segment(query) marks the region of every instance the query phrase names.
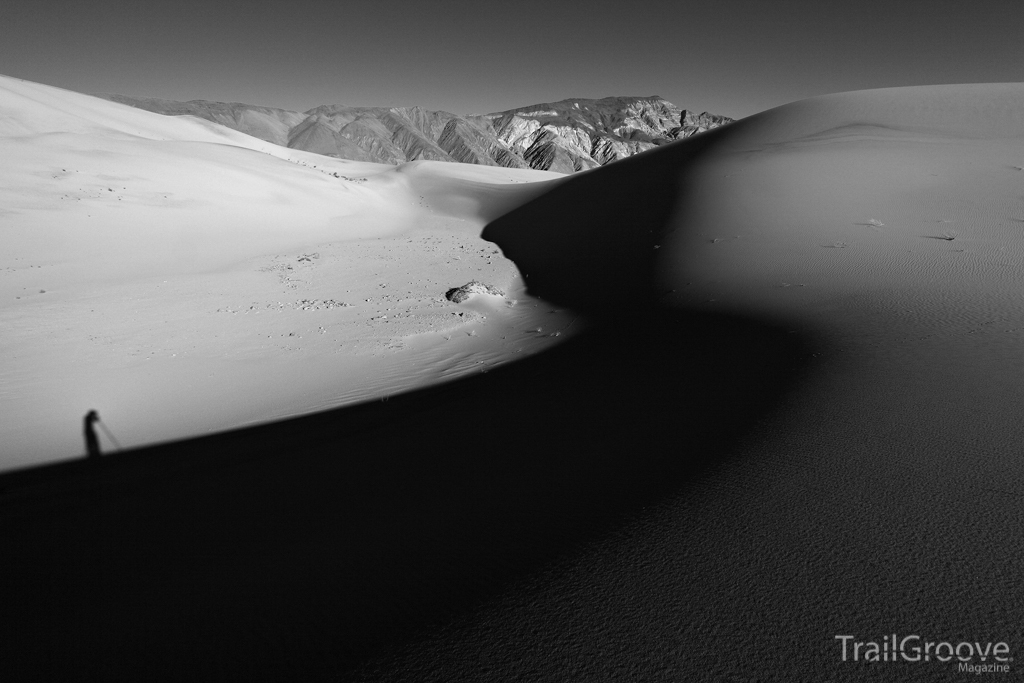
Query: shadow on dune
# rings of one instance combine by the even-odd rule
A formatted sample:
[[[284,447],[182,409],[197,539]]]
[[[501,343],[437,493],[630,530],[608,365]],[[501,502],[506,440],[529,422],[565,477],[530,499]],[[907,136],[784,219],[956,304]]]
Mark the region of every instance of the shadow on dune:
[[[805,343],[785,330],[741,320],[646,309],[627,327],[597,326],[548,353],[472,378],[374,403],[188,441],[0,476],[0,532],[4,545],[3,647],[8,672],[16,661],[45,679],[64,680],[71,675],[106,681],[128,672],[170,673],[179,680],[240,675],[248,681],[339,674],[415,631],[436,625],[494,593],[510,580],[557,558],[681,487],[727,455],[739,437],[795,380],[807,354]]]
[[[376,402],[271,424],[104,457],[0,475],[0,535],[7,551],[1,561],[6,593],[0,638],[7,673],[41,679],[331,680],[416,633],[448,622],[517,578],[569,554],[726,459],[750,429],[798,379],[813,342],[772,323],[632,304],[626,317],[595,321],[585,332],[548,352],[470,378]],[[618,253],[612,285],[649,287],[652,266],[645,246],[651,238],[595,241],[568,274],[552,272],[539,262],[554,250],[527,250],[526,240],[544,244],[562,239],[515,232],[550,211],[560,211],[572,232],[586,230],[586,220],[638,220],[655,234],[672,210],[668,203],[630,209],[591,207],[575,222],[573,208],[557,208],[587,195],[575,179],[486,228],[501,245],[530,262],[530,287],[552,299],[598,311],[583,283]],[[612,181],[642,191],[615,164]]]
[[[484,229],[482,237],[499,245],[524,275],[529,289],[535,296],[597,316],[621,315],[615,306],[635,306],[637,301],[655,300],[659,294],[656,278],[657,261],[663,241],[677,228],[673,219],[680,206],[688,200],[687,176],[694,171],[704,154],[738,124],[730,125],[566,179],[549,192],[497,218]]]

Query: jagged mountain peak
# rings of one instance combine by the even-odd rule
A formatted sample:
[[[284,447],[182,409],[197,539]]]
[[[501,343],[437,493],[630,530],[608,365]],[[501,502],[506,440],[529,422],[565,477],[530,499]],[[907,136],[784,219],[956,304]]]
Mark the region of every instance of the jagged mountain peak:
[[[553,143],[555,137],[559,138],[562,152],[571,156],[574,170],[582,170],[588,167],[588,161],[602,165],[729,122],[730,118],[708,114],[695,115],[654,94],[650,96],[619,96],[596,99],[573,98],[523,107],[487,115],[501,140],[513,148],[528,149],[542,137]],[[535,159],[554,158],[558,155],[548,154],[543,156],[534,155]],[[534,165],[543,162],[531,161],[532,165],[550,170],[551,167]]]
[[[546,110],[553,111],[559,111],[569,109],[622,108],[636,102],[668,102],[657,95],[649,96],[611,96],[600,98],[591,98],[573,97],[560,100],[523,106],[495,113],[542,111]]]
[[[185,102],[104,94],[104,98],[167,115],[194,115],[277,144],[341,158],[394,164],[423,159],[558,171],[568,173],[589,169],[731,122],[730,118],[706,112],[699,114],[678,107],[659,96],[612,96],[600,98],[570,98],[481,115],[461,115],[414,106],[386,107],[360,107],[337,104],[323,105],[301,112],[237,103],[222,103],[199,100]]]

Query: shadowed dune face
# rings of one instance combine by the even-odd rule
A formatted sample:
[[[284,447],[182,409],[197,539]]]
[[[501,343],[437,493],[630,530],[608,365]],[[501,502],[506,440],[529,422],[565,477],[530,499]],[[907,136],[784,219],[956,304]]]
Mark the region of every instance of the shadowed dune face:
[[[685,176],[719,133],[714,131],[564,180],[555,189],[489,223],[481,237],[497,243],[524,275],[530,291],[547,300],[601,316],[611,305],[652,301],[660,296],[655,280],[656,264],[662,244],[675,227],[673,218],[686,198]]]
[[[1012,86],[911,88],[839,94],[795,103],[741,121],[711,138],[705,153],[686,169],[685,189],[672,220],[673,231],[657,255],[658,287],[674,291],[662,301],[668,305],[788,317],[818,330],[828,329],[846,340],[877,344],[886,327],[952,327],[990,310],[1008,314],[1016,309],[1006,306],[1019,287],[1020,231],[1013,218],[1021,214],[1019,161],[1024,153],[1024,87]],[[876,320],[854,328],[847,319]]]
[[[372,655],[385,655],[409,637],[447,622],[552,562],[567,557],[720,464],[780,397],[797,384],[809,354],[809,341],[780,329],[728,316],[647,315],[628,328],[598,326],[549,351],[475,377],[381,401],[239,431],[0,476],[0,537],[19,551],[0,560],[5,581],[20,588],[6,600],[0,626],[7,674],[67,680],[129,679],[159,663],[161,674],[172,680],[355,680],[346,674]]]
[[[978,220],[977,210],[966,216],[964,206],[992,201],[985,217],[1005,228],[1014,209],[1005,200],[1018,177],[1006,171],[1015,169],[1024,117],[1024,87],[1009,85],[906,88],[838,94],[793,103],[594,171],[568,178],[550,192],[500,217],[485,228],[483,237],[498,244],[527,277],[532,293],[598,315],[611,304],[642,300],[684,307],[713,300],[731,309],[775,313],[780,309],[761,291],[811,278],[827,296],[845,296],[880,286],[866,271],[885,270],[882,280],[890,287],[915,287],[925,273],[942,278],[947,267],[916,250],[909,271],[892,265],[892,241],[914,242],[923,237],[942,237],[958,219]],[[855,245],[843,265],[822,262],[827,249],[841,249]],[[868,237],[881,237],[888,244],[872,243]],[[727,306],[722,299],[723,289],[731,292]],[[786,306],[788,314],[800,313],[799,307]]]
[[[546,603],[523,590],[469,624],[461,635],[419,647],[391,668],[395,680],[417,680],[427,667],[405,671],[435,655],[443,678],[466,676],[478,661],[503,661],[506,671],[541,667],[551,679],[603,680],[626,661],[638,680],[806,680],[811,670],[821,680],[938,680],[948,669],[846,665],[832,644],[837,633],[881,634],[908,629],[938,634],[935,638],[1021,641],[1024,606],[1016,580],[1022,570],[1022,427],[1024,322],[1024,232],[1024,85],[1011,84],[897,89],[835,95],[787,105],[684,142],[630,159],[632,177],[610,178],[627,164],[586,173],[492,223],[484,232],[518,263],[533,290],[628,327],[632,308],[608,306],[629,291],[663,296],[647,315],[683,315],[682,337],[703,325],[697,313],[730,313],[773,322],[818,340],[811,368],[720,480],[702,477],[627,539],[608,539],[570,575],[544,583]],[[649,348],[674,344],[677,335],[649,338]]]

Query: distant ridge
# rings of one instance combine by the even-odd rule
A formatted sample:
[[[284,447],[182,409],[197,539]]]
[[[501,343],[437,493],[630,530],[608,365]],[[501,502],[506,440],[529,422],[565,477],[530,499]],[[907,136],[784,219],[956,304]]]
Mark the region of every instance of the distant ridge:
[[[658,96],[640,97],[573,98],[483,115],[460,115],[414,107],[354,107],[327,104],[302,112],[237,103],[225,103],[196,100],[185,102],[101,93],[102,98],[160,114],[197,116],[278,145],[345,159],[395,164],[421,159],[572,173],[600,166],[731,122],[731,117],[683,110]]]

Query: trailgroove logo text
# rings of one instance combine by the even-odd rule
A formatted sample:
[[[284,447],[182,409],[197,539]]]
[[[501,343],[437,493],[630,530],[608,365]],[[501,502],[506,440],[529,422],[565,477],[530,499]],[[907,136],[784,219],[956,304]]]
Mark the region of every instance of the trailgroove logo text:
[[[956,661],[960,671],[970,673],[1009,673],[1013,659],[1009,644],[1005,642],[955,642],[930,640],[918,635],[907,635],[902,637],[892,634],[877,640],[859,640],[853,635],[836,635],[834,640],[838,640],[842,662],[909,662],[914,663],[935,661],[945,663]]]

